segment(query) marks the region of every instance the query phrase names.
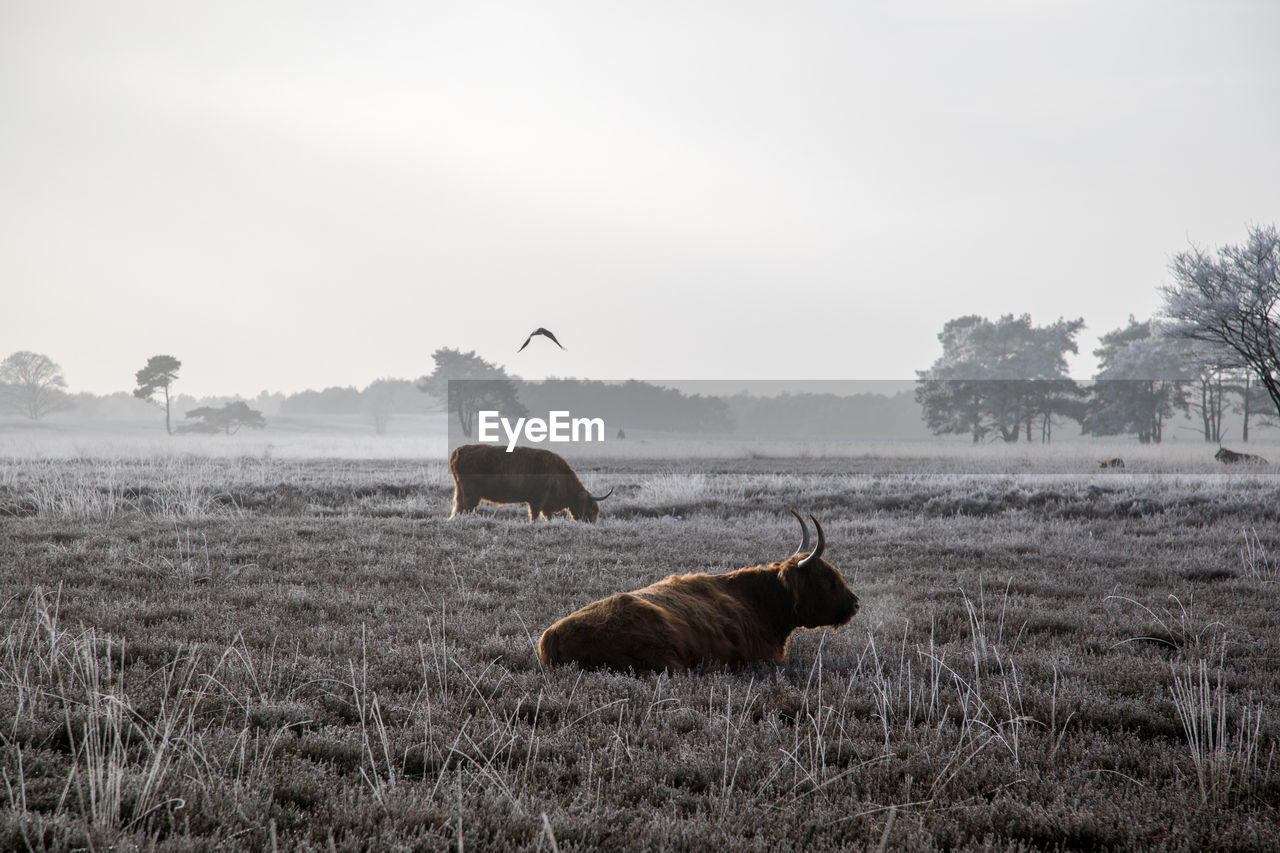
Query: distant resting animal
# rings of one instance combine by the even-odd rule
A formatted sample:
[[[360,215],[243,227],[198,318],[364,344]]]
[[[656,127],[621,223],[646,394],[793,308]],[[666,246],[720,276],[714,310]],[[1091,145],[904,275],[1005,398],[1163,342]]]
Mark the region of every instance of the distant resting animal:
[[[539,327],[530,334],[522,345],[517,351],[518,353],[528,346],[533,337],[537,335],[541,335],[548,338],[562,349],[566,349],[559,342],[553,333],[544,328]]]
[[[1123,459],[1119,457],[1099,461],[1099,466],[1101,469],[1116,468],[1124,468],[1125,464]]]
[[[1215,459],[1225,464],[1248,463],[1258,465],[1265,465],[1269,464],[1265,458],[1251,454],[1234,452],[1222,446],[1215,454]]]
[[[817,534],[817,545],[808,554],[809,532],[800,516],[792,510],[802,527],[802,543],[796,553],[784,560],[740,569],[722,574],[696,573],[673,575],[639,590],[614,594],[589,604],[550,625],[538,642],[538,656],[545,665],[575,663],[584,668],[603,667],[621,672],[676,671],[704,664],[736,666],[758,661],[779,662],[785,657],[788,640],[795,629],[845,625],[856,613],[860,604],[839,571],[822,558],[826,542],[820,523],[811,515]]]

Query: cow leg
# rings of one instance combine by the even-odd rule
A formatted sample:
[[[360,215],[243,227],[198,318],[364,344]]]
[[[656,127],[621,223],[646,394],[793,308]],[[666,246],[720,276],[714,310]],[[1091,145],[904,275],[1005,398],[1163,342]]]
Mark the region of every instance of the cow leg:
[[[455,485],[451,518],[463,513],[470,513],[475,509],[479,502],[479,500],[472,497],[464,492],[461,487]]]
[[[529,501],[529,508],[530,520],[534,521],[540,516],[549,520],[554,516],[555,512],[550,506],[549,495],[545,490]]]

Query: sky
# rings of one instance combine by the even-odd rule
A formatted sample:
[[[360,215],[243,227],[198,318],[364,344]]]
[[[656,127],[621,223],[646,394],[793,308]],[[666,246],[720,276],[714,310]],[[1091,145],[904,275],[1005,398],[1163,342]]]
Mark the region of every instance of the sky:
[[[126,392],[150,355],[171,354],[184,362],[175,391],[200,396],[299,390],[429,374],[437,347],[470,350],[524,378],[663,379],[910,379],[942,353],[936,334],[955,316],[1029,313],[1037,324],[1084,317],[1073,376],[1091,377],[1098,335],[1157,312],[1171,257],[1181,250],[1243,242],[1249,226],[1280,220],[1280,50],[1280,4],[1270,0],[1083,2],[1016,0],[856,2],[243,2],[5,0],[0,14],[0,355],[31,349],[61,364],[71,391]],[[539,338],[516,354],[530,330],[549,327],[566,349]]]

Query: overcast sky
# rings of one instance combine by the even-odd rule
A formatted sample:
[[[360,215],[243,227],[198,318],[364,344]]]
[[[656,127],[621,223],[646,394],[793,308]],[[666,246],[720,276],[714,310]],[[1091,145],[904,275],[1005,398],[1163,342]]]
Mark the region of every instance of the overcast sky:
[[[941,354],[936,335],[948,318],[1028,312],[1038,324],[1081,315],[1087,323],[1074,375],[1088,378],[1098,335],[1156,311],[1170,256],[1194,243],[1209,247],[1243,241],[1248,226],[1280,220],[1280,3],[1272,1],[964,2],[719,3],[139,2],[8,0],[0,5],[0,352],[40,351],[62,365],[71,390],[128,391],[149,355],[172,354],[185,364],[175,390],[197,396],[352,385],[430,372],[436,347],[470,349],[520,375],[615,379],[910,378]],[[520,355],[515,351],[536,325],[553,329],[566,351],[538,338]]]

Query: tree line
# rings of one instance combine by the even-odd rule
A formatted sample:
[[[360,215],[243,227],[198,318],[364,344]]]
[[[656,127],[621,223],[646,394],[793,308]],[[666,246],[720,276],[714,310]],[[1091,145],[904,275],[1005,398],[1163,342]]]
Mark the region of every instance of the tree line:
[[[415,381],[383,378],[362,389],[338,386],[286,395],[259,395],[274,404],[279,416],[336,415],[364,415],[382,435],[396,413],[422,412],[442,406],[457,417],[464,436],[471,436],[476,411],[487,408],[499,409],[509,418],[560,409],[573,411],[587,409],[613,423],[644,429],[703,432],[731,430],[733,422],[725,402],[718,398],[690,395],[649,383],[633,381],[619,385],[597,381],[569,379],[528,382],[509,376],[504,368],[474,354],[445,347],[433,352],[434,370]],[[260,429],[266,426],[265,413],[239,398],[219,399],[186,409],[179,423],[174,414],[182,361],[164,353],[150,358],[136,374],[132,397],[153,403],[162,410],[167,434],[200,433],[234,434],[243,428]],[[41,382],[16,383],[25,391],[12,397],[28,407],[14,410],[34,419],[72,406],[60,368],[49,357],[19,352],[5,362],[21,363],[27,375],[38,376]]]
[[[618,383],[576,379],[551,379],[534,383],[509,375],[503,366],[489,362],[476,354],[442,347],[433,353],[434,371],[416,382],[418,388],[443,400],[447,411],[455,416],[461,436],[473,437],[479,411],[496,410],[509,418],[529,416],[547,418],[552,411],[588,412],[616,429],[629,428],[678,432],[729,432],[735,424],[726,402],[716,397],[683,393],[678,390],[634,380]]]
[[[1230,411],[1241,415],[1241,440],[1247,442],[1251,423],[1273,423],[1280,414],[1280,234],[1274,226],[1251,228],[1244,244],[1224,246],[1215,254],[1197,248],[1177,254],[1169,266],[1173,281],[1162,287],[1163,305],[1159,316],[1141,322],[1131,315],[1126,325],[1102,335],[1095,351],[1100,366],[1092,382],[1080,383],[1067,376],[1066,354],[1079,352],[1076,337],[1084,326],[1083,319],[1060,320],[1048,326],[1034,326],[1029,315],[1004,315],[993,321],[975,314],[950,320],[938,336],[944,352],[929,369],[918,371],[917,397],[926,424],[934,434],[968,434],[975,443],[986,440],[1050,440],[1054,426],[1073,419],[1085,435],[1133,435],[1142,443],[1161,443],[1167,422],[1178,412],[1197,420],[1206,442],[1222,443],[1224,414]]]
[[[1179,413],[1198,421],[1205,441],[1222,443],[1225,413],[1240,414],[1241,440],[1247,442],[1251,423],[1275,423],[1280,414],[1280,235],[1274,225],[1249,228],[1246,242],[1210,252],[1197,248],[1177,254],[1170,264],[1171,282],[1161,288],[1164,303],[1158,316],[1140,322],[1131,315],[1127,324],[1099,337],[1098,371],[1089,383],[1068,377],[1067,354],[1077,353],[1082,317],[1036,327],[1029,315],[965,316],[948,321],[938,336],[944,352],[928,369],[919,371],[915,397],[927,429],[936,435],[963,434],[975,441],[1051,441],[1054,429],[1074,420],[1082,433],[1097,436],[1134,435],[1142,443],[1160,443],[1170,418]],[[424,410],[422,391],[456,417],[463,436],[472,436],[476,412],[490,407],[514,416],[587,406],[611,422],[646,429],[693,432],[730,432],[739,421],[785,421],[795,413],[797,400],[690,395],[644,382],[609,383],[571,379],[527,383],[473,353],[443,347],[433,352],[434,371],[415,380],[379,379],[360,392],[352,386],[278,396],[280,414],[366,414],[381,434],[394,413]],[[259,429],[267,424],[263,413],[240,398],[189,408],[176,428],[172,419],[173,390],[182,362],[170,355],[155,355],[136,374],[133,396],[164,408],[166,432],[234,433],[242,428]],[[62,371],[48,356],[21,350],[0,361],[0,409],[35,420],[73,406]],[[797,436],[827,434],[824,427],[811,428],[827,414],[849,425],[848,401],[810,394],[803,402],[804,422],[788,421]]]

